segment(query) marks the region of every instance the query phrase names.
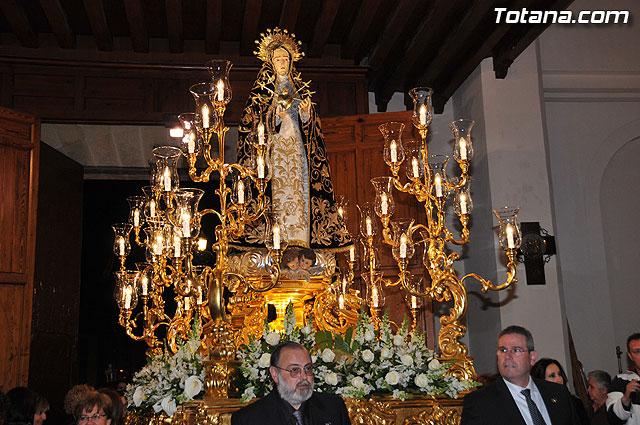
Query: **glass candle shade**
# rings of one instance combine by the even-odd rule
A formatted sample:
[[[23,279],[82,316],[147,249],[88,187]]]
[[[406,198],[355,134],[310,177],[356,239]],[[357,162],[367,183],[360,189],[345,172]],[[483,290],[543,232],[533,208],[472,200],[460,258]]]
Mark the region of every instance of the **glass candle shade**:
[[[431,100],[433,91],[431,88],[425,87],[417,87],[409,90],[409,96],[412,98],[413,102],[412,120],[413,124],[416,128],[424,130],[431,124],[433,111],[432,110]]]
[[[378,229],[377,220],[375,214],[375,210],[374,206],[370,202],[366,202],[363,206],[357,205],[360,217],[360,231],[361,235],[365,238],[368,236],[374,236],[378,234]]]
[[[162,212],[161,206],[157,199],[156,194],[160,191],[156,191],[154,186],[145,186],[141,188],[145,195],[145,199],[144,212],[145,218],[150,219],[157,219],[163,215],[163,210]]]
[[[225,60],[216,59],[206,62],[205,66],[206,66],[211,75],[211,86],[214,91],[214,95],[212,97],[211,101],[227,104],[231,101],[232,96],[232,92],[229,80],[229,75],[232,65],[231,61]]]
[[[125,270],[116,272],[116,283],[114,291],[114,297],[120,310],[132,310],[137,306],[138,296],[136,287],[140,272],[138,271]]]
[[[388,122],[379,126],[379,129],[385,139],[383,154],[383,159],[389,166],[401,164],[405,158],[405,153],[401,138],[404,127],[404,123],[394,122]]]
[[[474,151],[470,134],[472,128],[475,122],[473,120],[463,119],[458,119],[449,124],[455,138],[453,154],[455,160],[459,162],[472,159]]]
[[[216,89],[210,82],[203,82],[192,85],[189,90],[193,97],[196,105],[196,110],[195,114],[199,117],[201,124],[200,128],[207,129],[215,127],[217,124],[218,118],[216,114],[216,109],[213,103]]]
[[[421,142],[419,141],[411,140],[404,143],[404,147],[407,158],[404,164],[405,172],[408,179],[413,180],[422,179],[424,176],[424,172],[421,148]]]
[[[467,182],[465,186],[459,189],[455,189],[455,196],[453,201],[453,205],[454,211],[458,216],[465,214],[470,215],[473,210],[473,204],[470,187],[472,182],[472,178],[467,178]]]
[[[441,198],[445,198],[449,192],[449,183],[446,174],[446,168],[448,160],[448,156],[442,155],[430,155],[429,158],[428,166],[431,176],[431,194],[436,197]]]
[[[179,188],[179,177],[177,167],[178,160],[181,154],[181,150],[179,148],[170,146],[162,146],[154,149],[152,152],[155,158],[154,168],[152,174],[152,185],[160,192],[165,193],[173,191]]]
[[[382,280],[383,276],[382,272],[378,271],[373,273],[373,282],[370,273],[366,273],[362,275],[364,281],[365,281],[367,296],[367,302],[370,307],[375,308],[382,308],[385,304],[386,300],[385,295],[383,289],[383,284]]]
[[[200,228],[200,219],[198,211],[199,202],[205,192],[202,189],[190,188],[176,190],[174,199],[175,205],[172,217],[172,222],[174,229],[184,238],[194,238],[198,236]]]
[[[348,219],[348,204],[349,202],[344,195],[338,195],[336,198],[336,205],[338,216],[342,219],[344,223],[346,223]]]
[[[183,136],[181,140],[180,148],[185,156],[196,155],[202,150],[201,132],[202,126],[202,118],[199,114],[191,113],[183,113],[177,116],[183,129]]]
[[[515,207],[505,206],[505,207],[493,210],[493,211],[497,218],[499,223],[499,241],[504,250],[511,249],[516,249],[520,248],[522,240],[518,220],[519,207]]]
[[[415,247],[412,240],[411,233],[411,228],[413,225],[414,219],[401,219],[399,220],[393,220],[391,223],[393,234],[393,239],[392,254],[396,261],[411,259],[415,253]]]
[[[376,192],[374,208],[376,214],[380,217],[391,217],[395,211],[395,203],[392,195],[393,185],[393,178],[384,176],[382,177],[375,177],[370,180]]]
[[[231,199],[234,204],[239,205],[247,205],[251,200],[251,183],[250,179],[246,178],[241,178],[238,173],[234,178],[231,190]]]
[[[144,211],[146,200],[146,196],[131,196],[126,198],[130,208],[129,217],[129,222],[133,227],[138,228],[144,224]]]
[[[147,296],[153,293],[155,289],[153,282],[153,275],[152,268],[150,263],[144,262],[137,262],[136,265],[136,269],[140,272],[137,281],[137,291],[139,295],[143,296]]]
[[[277,250],[284,251],[288,245],[288,241],[287,228],[282,218],[272,213],[266,214],[266,221],[264,237],[266,247],[270,250]]]
[[[407,273],[405,276],[405,280],[409,288],[416,292],[422,293],[425,291],[424,284],[424,276]],[[405,303],[409,309],[420,309],[424,306],[425,300],[424,298],[418,297],[411,295],[407,290],[402,290],[403,299]]]
[[[132,225],[128,223],[119,223],[113,225],[112,228],[115,234],[113,246],[113,250],[114,254],[121,257],[125,256],[129,254],[131,250],[130,239],[130,233],[132,229]]]

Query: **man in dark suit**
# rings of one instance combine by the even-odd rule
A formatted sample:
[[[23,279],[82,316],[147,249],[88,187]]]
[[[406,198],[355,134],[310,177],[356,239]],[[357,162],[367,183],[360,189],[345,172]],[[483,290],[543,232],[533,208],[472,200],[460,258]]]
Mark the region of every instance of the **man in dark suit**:
[[[468,394],[464,397],[461,425],[579,425],[568,391],[563,385],[531,378],[530,371],[537,358],[531,333],[521,326],[509,326],[500,333],[498,344],[498,368],[500,375],[495,381],[479,390]]]
[[[239,410],[232,415],[231,421],[232,425],[251,425],[255,424],[268,425],[350,425],[347,408],[343,400],[337,396],[313,391],[313,367],[310,356],[304,346],[294,342],[285,342],[276,347],[271,355],[270,364],[270,373],[276,387],[269,395]]]

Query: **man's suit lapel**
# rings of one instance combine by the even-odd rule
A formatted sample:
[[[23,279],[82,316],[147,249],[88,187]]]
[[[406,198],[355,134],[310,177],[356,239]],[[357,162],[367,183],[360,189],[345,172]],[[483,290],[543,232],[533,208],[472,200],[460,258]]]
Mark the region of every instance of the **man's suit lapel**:
[[[534,380],[541,394],[545,404],[548,413],[551,420],[552,424],[562,423],[561,411],[559,409],[558,394],[548,385],[544,382],[538,380]]]
[[[499,377],[496,380],[496,392],[497,392],[495,409],[502,410],[502,415],[505,419],[505,423],[516,425],[526,425],[526,424],[508,388],[504,382],[503,378]]]

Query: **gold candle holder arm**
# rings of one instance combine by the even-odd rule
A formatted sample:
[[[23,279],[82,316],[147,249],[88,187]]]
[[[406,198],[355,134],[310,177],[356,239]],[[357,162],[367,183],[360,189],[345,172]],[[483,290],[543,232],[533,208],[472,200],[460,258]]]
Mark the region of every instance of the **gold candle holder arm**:
[[[507,249],[506,252],[508,258],[507,269],[507,279],[500,285],[495,285],[489,280],[483,278],[475,273],[471,273],[464,276],[461,280],[463,283],[465,279],[470,277],[474,278],[482,284],[482,292],[485,293],[489,290],[498,291],[509,287],[512,283],[517,282],[517,268],[515,260],[517,251],[514,249]]]
[[[463,245],[468,243],[469,241],[470,232],[468,228],[469,216],[468,214],[464,214],[460,216],[460,222],[462,226],[461,238],[460,240],[456,240],[452,233],[449,229],[445,227],[445,240],[456,245]]]

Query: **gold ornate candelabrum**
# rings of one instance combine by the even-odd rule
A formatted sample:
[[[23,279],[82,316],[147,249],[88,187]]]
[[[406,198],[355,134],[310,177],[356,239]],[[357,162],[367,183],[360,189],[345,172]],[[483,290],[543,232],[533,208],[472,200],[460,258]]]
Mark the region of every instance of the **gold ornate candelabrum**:
[[[470,191],[469,163],[473,156],[473,147],[470,132],[474,122],[470,120],[460,119],[449,124],[455,138],[453,156],[460,169],[460,175],[455,180],[447,176],[448,157],[443,155],[430,155],[427,146],[427,132],[432,119],[431,88],[413,88],[409,93],[414,103],[412,122],[421,136],[418,144],[404,144],[401,139],[404,123],[389,122],[379,127],[385,139],[383,157],[391,172],[391,176],[371,179],[376,191],[375,203],[358,206],[360,213],[360,231],[363,249],[364,279],[374,320],[378,320],[383,287],[401,286],[413,318],[413,327],[416,327],[416,314],[425,299],[432,299],[440,302],[454,301],[449,315],[440,318],[442,326],[437,340],[442,360],[456,362],[450,371],[454,375],[465,378],[476,377],[466,346],[457,340],[467,331],[461,321],[467,310],[467,295],[463,281],[472,277],[481,283],[483,292],[503,289],[516,281],[516,251],[520,246],[521,240],[517,217],[518,207],[509,207],[493,210],[499,222],[500,243],[507,255],[507,277],[503,284],[496,285],[474,273],[459,278],[453,266],[460,257],[459,253],[447,251],[447,244],[462,245],[470,242],[468,225],[473,206]],[[412,195],[424,206],[426,225],[405,219],[391,220],[395,210],[393,188],[400,192]],[[382,243],[390,246],[399,270],[396,280],[384,278],[379,270],[376,240],[380,233]],[[423,264],[430,277],[430,283],[423,282],[421,276],[412,275],[408,269],[409,260],[415,255],[415,247],[420,244],[424,246]],[[447,201],[453,192],[453,211],[458,217],[462,229],[458,240],[445,224]],[[376,215],[382,225],[380,231]]]

